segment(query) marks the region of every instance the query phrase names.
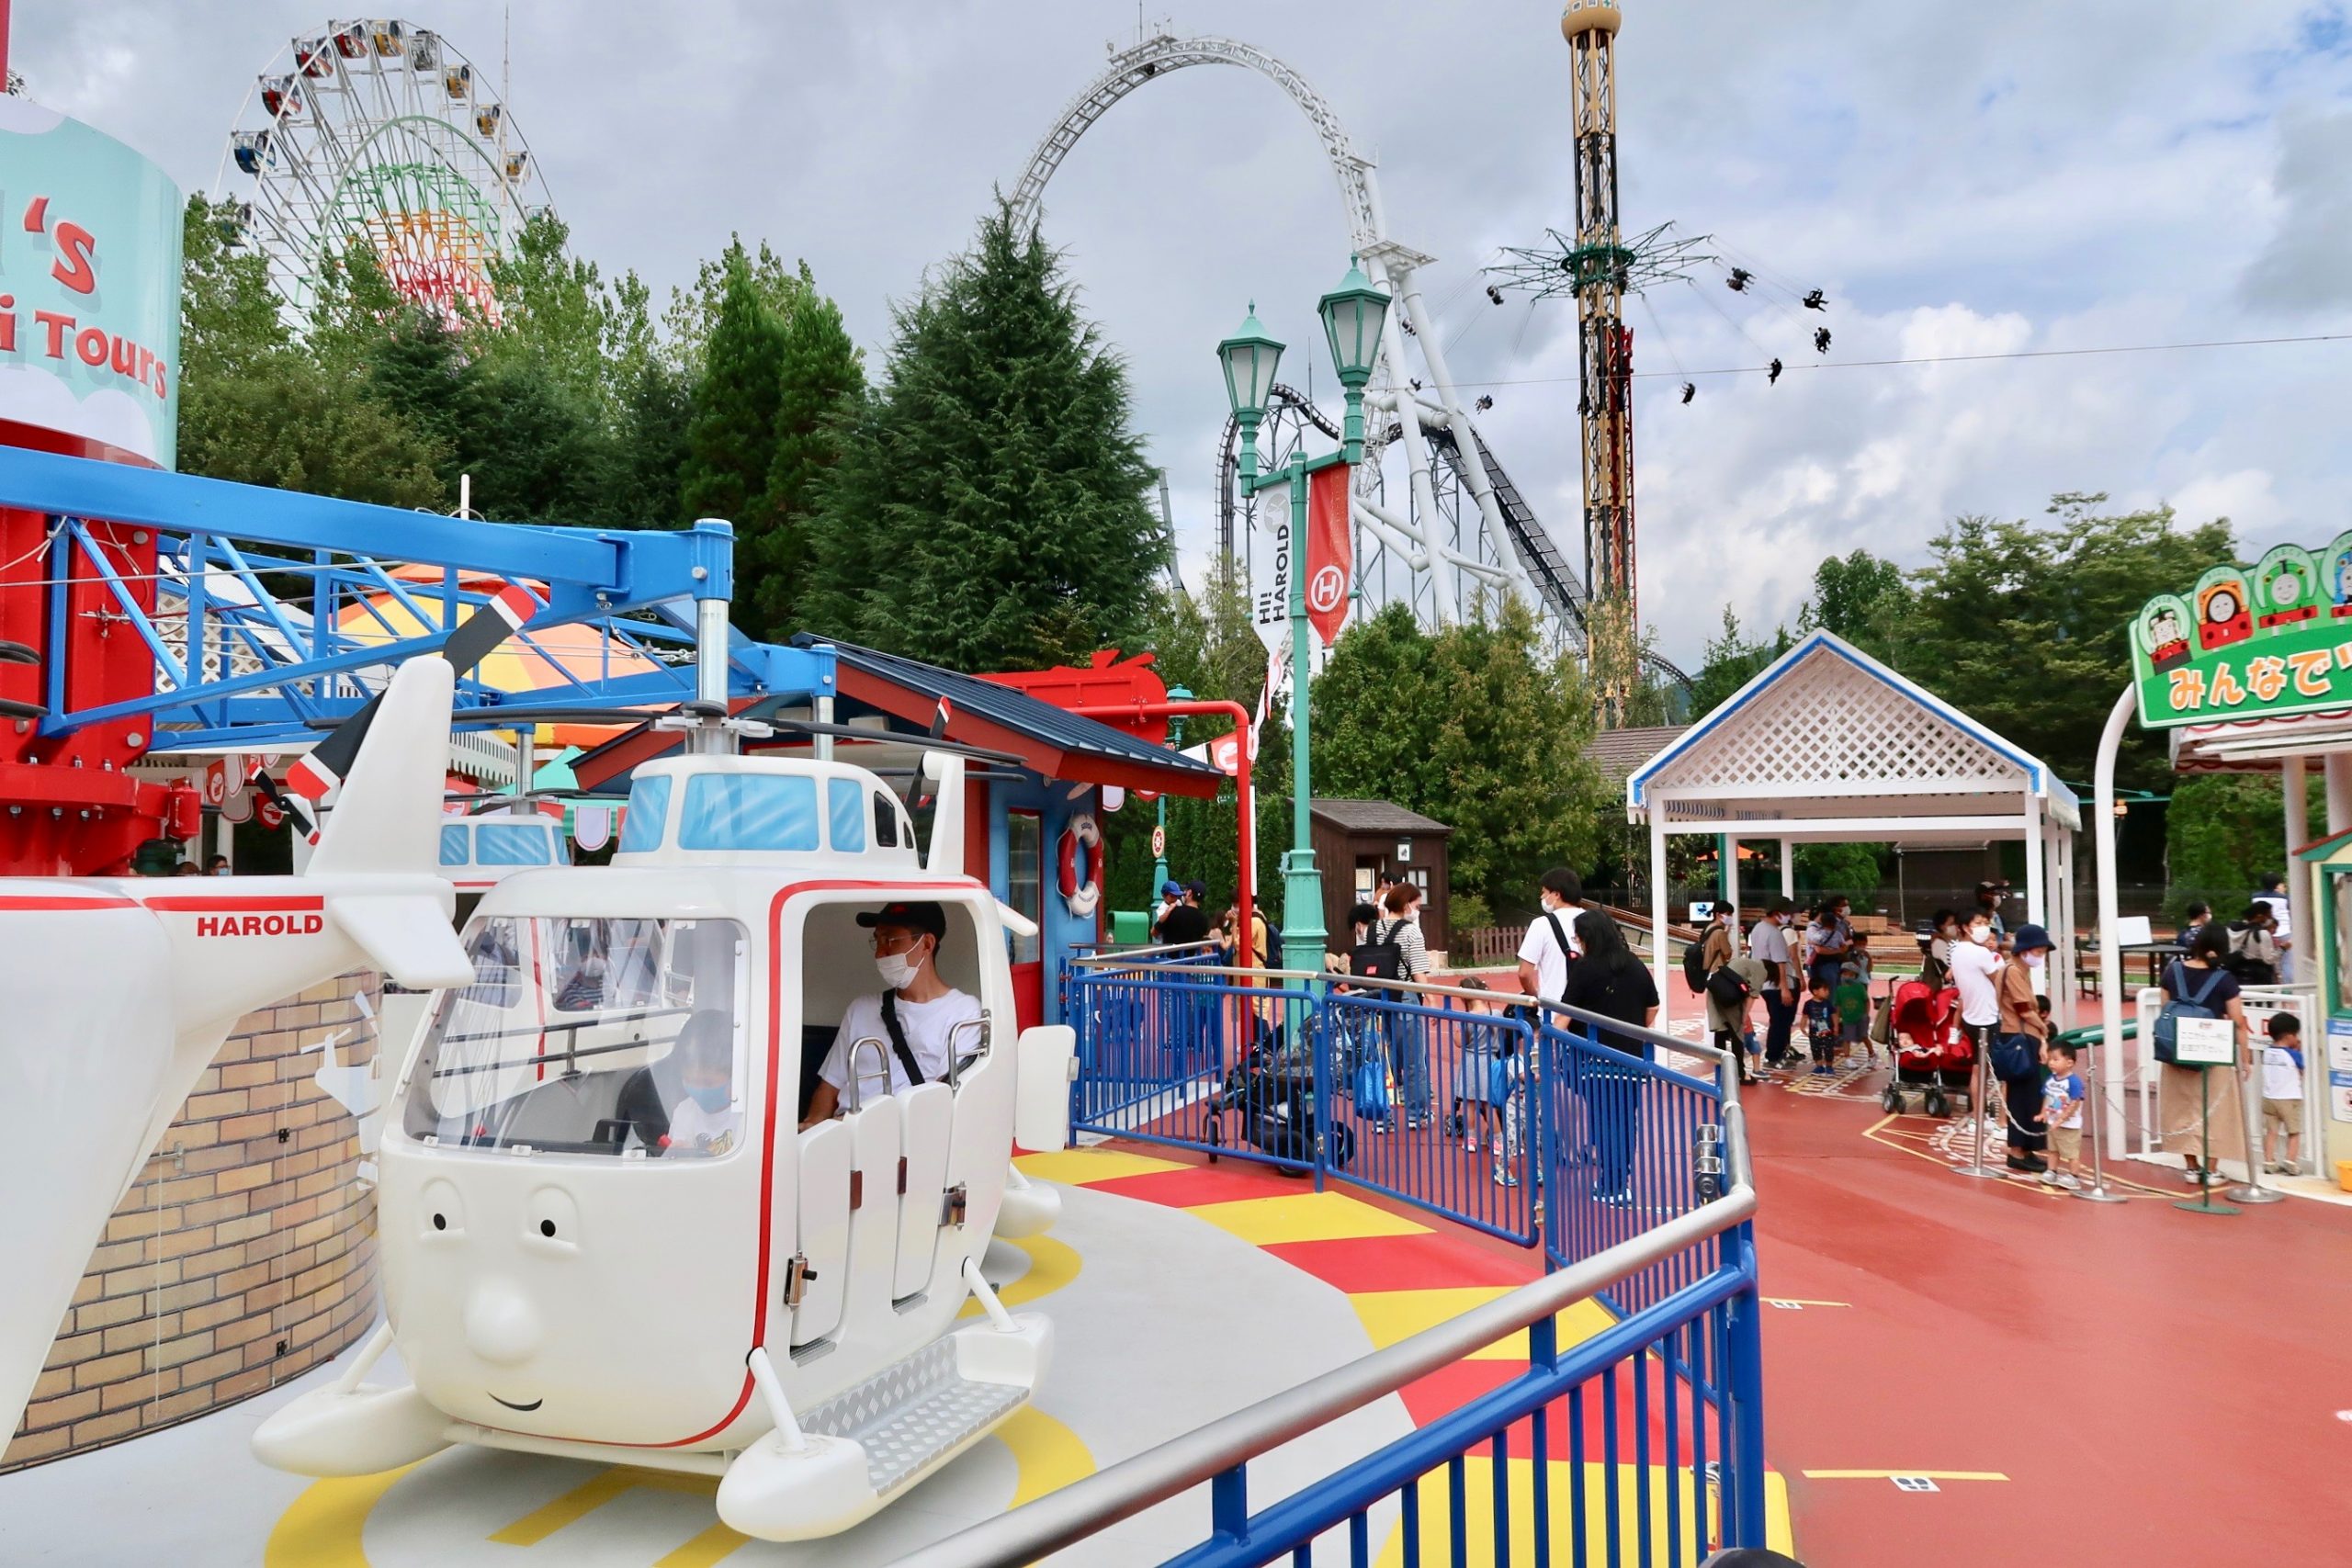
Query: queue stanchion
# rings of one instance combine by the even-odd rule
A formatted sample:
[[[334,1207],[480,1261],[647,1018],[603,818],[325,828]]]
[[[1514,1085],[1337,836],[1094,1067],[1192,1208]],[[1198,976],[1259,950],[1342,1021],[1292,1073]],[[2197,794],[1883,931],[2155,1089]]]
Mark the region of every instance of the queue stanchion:
[[[2256,1093],[2248,1092],[2258,1089],[2259,1077],[2251,1073],[2239,1080],[2239,1093],[2247,1170],[2247,1181],[2225,1190],[2224,1196],[2237,1204],[2253,1206],[2282,1201],[2286,1195],[2278,1190],[2266,1187],[2262,1182],[2263,1162],[2257,1156],[2262,1147],[2262,1134]]]
[[[2216,1169],[2211,1148],[2210,1077],[2212,1067],[2209,1065],[2198,1064],[2200,1086],[2199,1156],[2204,1175],[2210,1179]],[[2242,1211],[2227,1203],[2214,1203],[2211,1180],[2202,1180],[2197,1199],[2177,1201],[2173,1206],[2182,1211],[2204,1214],[2233,1216]]]
[[[2088,1052],[2090,1058],[2089,1091],[2085,1103],[2086,1119],[2089,1124],[2089,1141],[2091,1148],[2092,1181],[2088,1187],[2077,1189],[2074,1194],[2079,1200],[2101,1203],[2129,1202],[2129,1196],[2108,1189],[2104,1179],[2102,1125],[2105,1120],[2104,1081],[2098,1047],[2107,1043],[2103,1039],[2079,1041],[2078,1047]]]
[[[1977,1026],[1963,1023],[1963,1035],[1971,1041],[1973,1057],[1970,1112],[1973,1151],[1969,1165],[1952,1167],[1957,1174],[1974,1179],[2007,1179],[2007,1172],[1986,1168],[1984,1165],[1984,1145],[1988,1141],[1985,1089],[1988,1069],[1986,1038],[1978,1036]]]

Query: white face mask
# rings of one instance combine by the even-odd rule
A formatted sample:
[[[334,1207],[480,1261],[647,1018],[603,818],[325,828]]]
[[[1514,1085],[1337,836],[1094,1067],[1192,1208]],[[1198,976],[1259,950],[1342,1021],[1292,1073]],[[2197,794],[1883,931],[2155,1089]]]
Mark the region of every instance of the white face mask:
[[[1991,939],[1991,930],[1989,926],[1982,925],[1972,925],[1968,931],[1968,937],[1971,942],[1980,944],[1987,943]]]
[[[878,954],[874,961],[880,976],[893,990],[902,990],[913,982],[921,969],[920,960],[910,953]]]

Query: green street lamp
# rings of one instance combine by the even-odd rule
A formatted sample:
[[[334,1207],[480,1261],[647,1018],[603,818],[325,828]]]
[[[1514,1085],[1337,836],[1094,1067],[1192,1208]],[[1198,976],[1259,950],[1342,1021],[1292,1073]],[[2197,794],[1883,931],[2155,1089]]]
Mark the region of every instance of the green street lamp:
[[[1257,478],[1255,438],[1274,384],[1276,371],[1284,345],[1270,336],[1257,317],[1253,299],[1246,319],[1235,334],[1220,343],[1217,352],[1224,373],[1230,407],[1239,423],[1242,441],[1239,476],[1245,489]]]
[[[1283,857],[1283,968],[1320,974],[1326,940],[1320,876],[1312,850],[1308,674],[1312,632],[1307,612],[1305,564],[1307,519],[1307,476],[1331,465],[1360,461],[1363,436],[1363,393],[1379,350],[1389,297],[1374,288],[1353,257],[1349,273],[1317,304],[1329,347],[1347,397],[1341,450],[1312,458],[1297,451],[1283,466],[1261,478],[1255,444],[1283,345],[1272,338],[1255,315],[1254,300],[1241,329],[1217,345],[1228,399],[1241,435],[1238,472],[1244,495],[1286,485],[1290,498],[1288,597],[1292,652],[1294,844]]]
[[[1361,269],[1360,260],[1351,257],[1351,268],[1339,286],[1322,297],[1318,308],[1333,362],[1347,395],[1343,441],[1344,459],[1351,464],[1361,461],[1363,434],[1362,394],[1376,358],[1389,298],[1374,288]]]

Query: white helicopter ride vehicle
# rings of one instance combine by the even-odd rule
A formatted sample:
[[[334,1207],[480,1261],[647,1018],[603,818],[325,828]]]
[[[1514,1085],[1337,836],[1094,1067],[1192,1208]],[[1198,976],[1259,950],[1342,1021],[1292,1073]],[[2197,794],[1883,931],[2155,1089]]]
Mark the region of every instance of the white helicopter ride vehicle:
[[[718,1516],[745,1535],[779,1540],[819,1538],[855,1525],[978,1441],[1026,1403],[1047,1367],[1053,1335],[1043,1315],[1006,1312],[978,1267],[990,1237],[1045,1229],[1058,1200],[1012,1170],[1012,1148],[1065,1143],[1075,1035],[1065,1026],[1015,1031],[1006,931],[1027,924],[961,870],[965,758],[950,747],[924,753],[938,807],[926,857],[897,794],[876,774],[842,762],[735,756],[708,743],[735,720],[702,720],[704,749],[637,770],[621,843],[609,866],[522,870],[486,891],[462,934],[471,977],[433,992],[401,1070],[378,1156],[379,1248],[388,1321],[340,1378],[275,1412],[252,1440],[265,1462],[303,1474],[346,1475],[391,1470],[458,1443],[717,1474]],[[360,1382],[389,1345],[414,1380],[395,1389]],[[956,1326],[969,1296],[985,1316]]]

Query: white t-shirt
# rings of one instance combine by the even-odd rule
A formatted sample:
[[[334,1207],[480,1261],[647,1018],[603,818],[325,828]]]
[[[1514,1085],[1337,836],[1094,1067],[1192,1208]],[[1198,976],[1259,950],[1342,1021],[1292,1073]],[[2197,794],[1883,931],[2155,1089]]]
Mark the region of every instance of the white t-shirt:
[[[2301,1071],[2290,1051],[2275,1043],[2264,1045],[2262,1058],[2263,1080],[2263,1099],[2270,1100],[2301,1100],[2303,1097]]]
[[[967,1055],[983,1043],[977,1029],[956,1027],[980,1020],[982,1010],[976,997],[953,989],[930,1002],[915,1003],[899,997],[895,1010],[910,1048],[928,1082],[944,1078],[952,1050]],[[846,1008],[833,1044],[820,1069],[820,1077],[841,1092],[844,1108],[853,1104],[849,1055],[858,1042],[868,1038],[880,1042],[880,1056],[889,1064],[889,1092],[897,1093],[912,1087],[892,1044],[882,1017],[880,993],[871,992],[858,997]],[[857,1069],[863,1076],[862,1089],[870,1093],[879,1077],[873,1048],[857,1052]]]
[[[1538,993],[1544,999],[1558,1001],[1565,990],[1570,953],[1580,953],[1581,948],[1572,922],[1576,910],[1559,910],[1551,912],[1567,941],[1569,953],[1563,953],[1553,934],[1551,922],[1541,912],[1532,920],[1517,954],[1518,960],[1536,965],[1538,972]]]
[[[690,1096],[670,1110],[668,1135],[671,1146],[667,1152],[673,1156],[682,1153],[707,1152],[714,1156],[729,1151],[740,1134],[740,1113],[730,1106],[723,1105],[717,1111],[707,1111]],[[699,1139],[708,1137],[707,1148],[696,1147]]]
[[[1953,944],[1951,960],[1951,974],[1960,997],[1963,1021],[1975,1026],[1997,1024],[1999,1012],[1995,978],[2002,960],[1991,944],[1964,940]]]

